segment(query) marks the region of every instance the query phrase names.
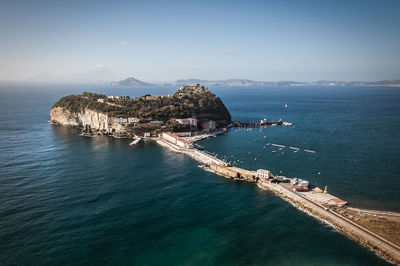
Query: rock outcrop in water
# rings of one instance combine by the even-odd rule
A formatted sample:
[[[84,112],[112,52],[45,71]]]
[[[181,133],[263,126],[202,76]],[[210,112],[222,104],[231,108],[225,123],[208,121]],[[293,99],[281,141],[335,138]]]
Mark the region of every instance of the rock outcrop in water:
[[[211,91],[204,87],[198,86],[183,86],[172,95],[156,96],[147,95],[131,99],[129,96],[118,97],[86,92],[80,95],[72,95],[63,97],[53,105],[50,111],[50,123],[71,127],[82,128],[85,133],[94,134],[108,134],[120,136],[127,136],[142,135],[147,132],[153,135],[163,131],[191,131],[208,130],[212,128],[224,127],[231,122],[231,115],[220,98],[214,95]],[[194,122],[184,123],[178,119],[192,118]]]

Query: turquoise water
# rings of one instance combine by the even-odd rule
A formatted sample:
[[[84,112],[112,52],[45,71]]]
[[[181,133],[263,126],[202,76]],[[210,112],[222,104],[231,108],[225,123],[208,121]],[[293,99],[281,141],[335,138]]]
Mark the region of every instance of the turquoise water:
[[[61,96],[86,90],[134,96],[145,94],[148,90],[69,85],[1,84],[0,111],[0,257],[1,265],[288,265],[383,265],[388,264],[365,248],[341,235],[332,228],[304,214],[268,192],[262,191],[253,184],[232,181],[202,170],[194,160],[168,151],[151,142],[146,142],[134,147],[128,146],[129,140],[106,137],[87,138],[78,136],[79,131],[48,124],[49,108]],[[343,88],[337,87],[307,88],[211,88],[226,104],[235,119],[252,121],[266,117],[273,119],[283,118],[294,123],[294,128],[274,127],[252,132],[231,130],[224,135],[200,142],[208,150],[244,162],[237,164],[250,169],[267,168],[277,173],[306,178],[321,185],[328,185],[328,190],[358,206],[400,211],[398,166],[400,145],[397,132],[400,127],[399,106],[400,91],[392,88]],[[315,154],[299,152],[272,153],[270,147],[263,149],[267,142],[317,150]],[[151,88],[150,94],[171,93],[175,88]]]

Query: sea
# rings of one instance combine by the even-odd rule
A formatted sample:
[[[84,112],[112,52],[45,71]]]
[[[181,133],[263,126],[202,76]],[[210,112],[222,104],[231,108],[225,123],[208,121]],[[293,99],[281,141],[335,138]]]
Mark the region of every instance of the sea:
[[[230,180],[201,169],[198,162],[188,157],[170,152],[151,141],[145,141],[136,146],[129,146],[130,140],[103,136],[83,137],[78,130],[49,124],[49,110],[60,97],[85,91],[116,95],[140,96],[146,94],[158,95],[173,93],[178,87],[128,88],[94,84],[51,84],[2,82],[0,89],[0,265],[387,265],[387,262],[363,246],[341,234],[331,226],[307,215],[269,192],[261,190],[254,184]],[[232,128],[222,135],[198,142],[207,151],[238,166],[251,170],[268,169],[274,174],[305,179],[350,203],[353,207],[400,212],[400,88],[390,87],[305,86],[257,87],[215,87],[209,88],[221,98],[231,113],[233,121],[257,122],[264,118],[292,122],[292,127],[279,126],[248,130]],[[270,144],[284,145],[284,149]],[[289,147],[300,148],[297,152]]]

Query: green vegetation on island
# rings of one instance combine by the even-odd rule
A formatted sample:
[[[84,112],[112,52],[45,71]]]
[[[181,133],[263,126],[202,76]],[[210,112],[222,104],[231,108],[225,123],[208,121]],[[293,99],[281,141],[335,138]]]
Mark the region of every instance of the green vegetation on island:
[[[197,85],[195,86],[184,86],[171,95],[156,96],[146,95],[140,97],[132,98],[125,96],[120,97],[86,92],[80,95],[71,95],[63,97],[54,104],[53,108],[58,107],[62,107],[73,113],[77,113],[87,109],[106,114],[111,117],[135,117],[141,120],[141,122],[154,120],[166,122],[172,118],[176,119],[181,118],[187,118],[191,117],[200,120],[213,120],[222,125],[230,123],[231,119],[231,115],[220,98],[216,96],[207,88]]]

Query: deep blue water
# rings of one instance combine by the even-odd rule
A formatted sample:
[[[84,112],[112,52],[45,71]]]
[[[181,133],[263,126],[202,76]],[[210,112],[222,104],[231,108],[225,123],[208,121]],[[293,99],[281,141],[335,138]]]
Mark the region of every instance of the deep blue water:
[[[171,93],[175,88],[136,89],[75,85],[4,84],[0,84],[0,265],[294,265],[386,265],[384,261],[365,248],[343,236],[330,227],[304,214],[268,192],[262,191],[253,184],[232,181],[202,170],[194,160],[165,150],[150,141],[134,147],[128,146],[129,140],[106,137],[85,138],[78,135],[80,131],[49,125],[49,109],[60,96],[87,91],[103,92],[112,95],[137,95]],[[288,120],[294,123],[294,127],[270,127],[261,131],[230,131],[223,135],[200,142],[210,151],[237,161],[239,165],[249,169],[267,168],[277,173],[305,178],[321,186],[327,185],[330,192],[347,200],[355,206],[387,210],[400,211],[400,174],[398,170],[400,151],[399,131],[400,127],[400,92],[399,88],[373,87],[305,87],[231,88],[216,87],[210,89],[223,99],[234,119],[251,121],[264,118]],[[270,146],[264,147],[268,142],[315,150],[315,154],[301,152],[295,153],[288,149],[273,153]]]

